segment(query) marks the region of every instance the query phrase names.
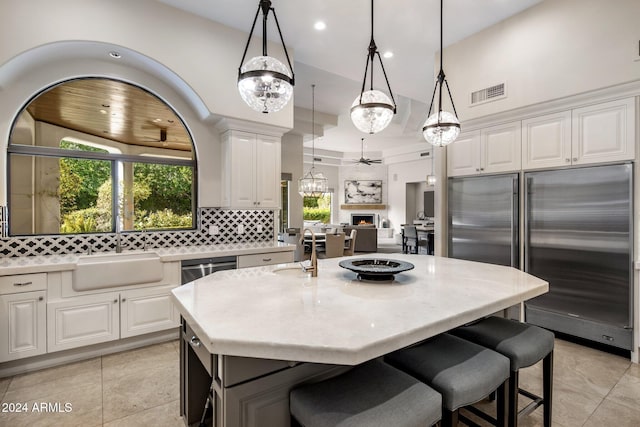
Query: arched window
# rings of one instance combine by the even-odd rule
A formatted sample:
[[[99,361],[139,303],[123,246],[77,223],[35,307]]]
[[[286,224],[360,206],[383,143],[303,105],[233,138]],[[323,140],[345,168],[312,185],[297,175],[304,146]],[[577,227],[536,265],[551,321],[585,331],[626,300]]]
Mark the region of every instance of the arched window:
[[[29,102],[15,120],[8,145],[9,233],[15,235],[65,234],[138,230],[195,229],[196,161],[190,134],[176,113],[158,97],[136,86],[116,80],[97,78],[69,80],[40,93]]]

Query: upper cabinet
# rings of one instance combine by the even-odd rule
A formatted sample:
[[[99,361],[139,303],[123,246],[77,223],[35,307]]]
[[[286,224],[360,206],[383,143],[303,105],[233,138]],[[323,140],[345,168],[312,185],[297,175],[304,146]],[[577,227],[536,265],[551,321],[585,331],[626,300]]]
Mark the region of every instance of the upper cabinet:
[[[547,168],[554,167],[631,160],[635,157],[635,147],[634,143],[635,127],[634,114],[635,110],[633,98],[627,98],[529,119],[523,121],[523,169]]]
[[[635,103],[633,98],[623,99],[576,109],[572,110],[572,158],[573,164],[584,164],[625,160],[632,160],[635,156]]]
[[[280,138],[233,130],[229,130],[223,134],[222,143],[222,205],[226,207],[243,208],[279,208],[280,204],[281,146]]]
[[[571,137],[571,111],[567,111],[528,119],[522,121],[522,144],[523,148],[522,153],[523,158],[522,163],[523,169],[547,168],[570,165],[572,160]]]
[[[519,170],[521,166],[521,122],[513,122],[483,129],[479,131],[464,134],[447,148],[448,176],[454,176],[506,172]]]

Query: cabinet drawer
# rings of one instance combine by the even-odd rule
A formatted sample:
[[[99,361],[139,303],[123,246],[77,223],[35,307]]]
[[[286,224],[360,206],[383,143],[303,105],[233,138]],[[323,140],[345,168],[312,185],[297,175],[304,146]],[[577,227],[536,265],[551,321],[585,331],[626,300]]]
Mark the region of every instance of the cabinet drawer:
[[[189,325],[185,323],[185,327],[183,333],[183,339],[187,344],[194,352],[206,370],[209,376],[213,377],[213,361],[212,356],[200,341],[199,337],[195,333]]]
[[[33,291],[46,290],[47,285],[46,282],[46,273],[35,273],[31,274],[4,276],[0,277],[0,294],[8,294]]]
[[[238,268],[242,268],[260,266],[284,263],[289,263],[294,261],[294,251],[287,251],[285,252],[277,252],[238,256],[237,263]]]

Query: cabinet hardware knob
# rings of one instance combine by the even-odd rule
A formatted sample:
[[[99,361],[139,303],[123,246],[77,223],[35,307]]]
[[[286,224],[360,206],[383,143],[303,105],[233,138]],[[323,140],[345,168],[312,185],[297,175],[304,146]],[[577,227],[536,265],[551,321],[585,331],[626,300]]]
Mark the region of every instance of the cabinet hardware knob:
[[[40,296],[38,299],[38,301],[43,301],[44,299],[44,297]]]
[[[190,345],[192,345],[194,347],[199,347],[201,346],[201,342],[196,336],[192,336],[191,340],[190,341]]]
[[[257,205],[260,205],[261,202],[257,202]]]
[[[13,285],[18,287],[31,285],[34,283],[31,281],[27,281],[29,282],[24,282],[14,283]]]
[[[565,161],[568,163],[571,161],[570,158],[566,158]]]
[[[118,303],[118,299],[114,299],[113,302],[114,304]]]
[[[480,168],[480,171],[484,171],[484,168]]]
[[[478,168],[476,168],[476,172],[479,172],[481,170]]]
[[[578,161],[578,159],[579,158],[575,157],[573,159],[574,163],[576,161]]]
[[[122,298],[121,301],[122,302],[126,302],[126,298]]]

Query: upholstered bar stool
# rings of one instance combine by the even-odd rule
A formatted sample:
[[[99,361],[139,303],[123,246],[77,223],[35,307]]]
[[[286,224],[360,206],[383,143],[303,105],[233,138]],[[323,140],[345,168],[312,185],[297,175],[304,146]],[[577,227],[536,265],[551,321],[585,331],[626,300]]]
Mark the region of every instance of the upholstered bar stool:
[[[529,413],[543,404],[543,411],[544,426],[549,427],[551,423],[552,399],[553,364],[554,334],[542,328],[517,321],[496,317],[489,317],[477,322],[456,329],[450,332],[455,335],[498,352],[509,358],[510,362],[510,376],[508,384],[508,418],[510,427],[517,426],[518,417]],[[518,384],[519,370],[533,365],[543,359],[543,398],[527,391],[519,389]],[[518,394],[523,394],[533,401],[518,413]]]
[[[440,393],[443,401],[442,427],[454,426],[458,424],[458,419],[463,417],[459,415],[459,409],[479,401],[496,391],[498,408],[497,418],[492,420],[495,425],[506,426],[506,385],[509,375],[509,359],[491,350],[449,334],[443,334],[418,345],[397,351],[386,356],[385,361],[422,381]],[[464,419],[466,424],[475,425]]]
[[[378,360],[373,360],[357,367],[341,375],[316,383],[303,385],[291,391],[290,398],[291,426],[317,427],[345,426],[354,427],[421,427],[434,425],[441,417],[441,396],[431,388],[405,373]]]

